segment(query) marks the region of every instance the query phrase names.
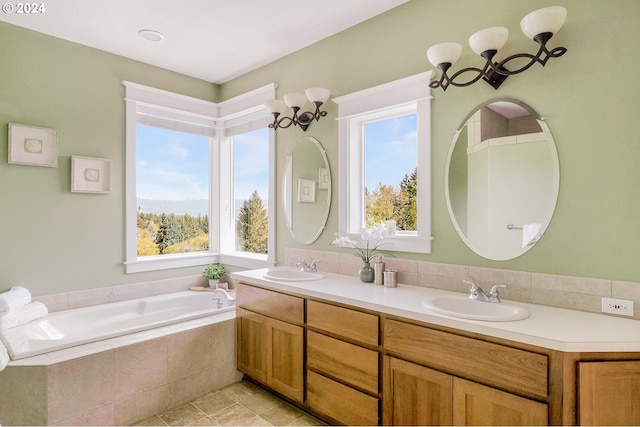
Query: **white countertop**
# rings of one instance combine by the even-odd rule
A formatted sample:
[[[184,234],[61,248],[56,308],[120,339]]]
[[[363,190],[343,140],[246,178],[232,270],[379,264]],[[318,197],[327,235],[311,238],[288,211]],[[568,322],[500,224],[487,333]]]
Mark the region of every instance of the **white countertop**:
[[[244,282],[256,284],[266,288],[283,291],[340,303],[437,325],[566,352],[640,352],[640,321],[598,314],[517,302],[508,302],[528,309],[530,313],[530,317],[518,321],[496,322],[470,320],[451,317],[432,312],[423,307],[422,302],[427,296],[461,294],[441,290],[400,284],[395,289],[369,283],[363,283],[356,277],[321,272],[327,277],[314,281],[276,281],[263,278],[266,268],[233,273],[233,277]]]

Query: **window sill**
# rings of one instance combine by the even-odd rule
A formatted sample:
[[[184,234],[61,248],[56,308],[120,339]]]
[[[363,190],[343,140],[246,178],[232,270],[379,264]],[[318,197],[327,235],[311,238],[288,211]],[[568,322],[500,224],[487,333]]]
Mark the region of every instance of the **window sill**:
[[[380,241],[379,249],[383,251],[394,252],[406,252],[427,254],[431,254],[431,247],[434,237],[430,236],[419,236],[414,233],[409,233],[405,234],[397,234],[392,237],[386,237]],[[356,240],[362,239],[360,234],[349,233],[349,238]]]
[[[161,270],[197,266],[218,262],[218,256],[210,252],[205,253],[151,256],[125,262],[125,269],[126,273],[134,273]]]

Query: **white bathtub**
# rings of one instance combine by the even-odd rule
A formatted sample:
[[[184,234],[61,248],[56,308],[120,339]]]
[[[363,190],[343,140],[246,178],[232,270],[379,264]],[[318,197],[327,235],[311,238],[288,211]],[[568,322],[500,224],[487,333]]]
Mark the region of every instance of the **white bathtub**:
[[[218,307],[219,298],[211,292],[184,291],[175,293],[100,305],[50,313],[45,317],[20,326],[0,331],[0,338],[6,347],[12,360],[16,360],[88,343],[195,319],[235,309],[222,299],[222,307]]]

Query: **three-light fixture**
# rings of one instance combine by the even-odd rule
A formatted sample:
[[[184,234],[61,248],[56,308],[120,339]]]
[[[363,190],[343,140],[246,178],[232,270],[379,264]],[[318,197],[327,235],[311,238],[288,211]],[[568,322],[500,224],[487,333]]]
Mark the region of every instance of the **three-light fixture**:
[[[298,126],[305,132],[313,120],[318,121],[323,117],[327,115],[327,111],[323,111],[319,108],[326,102],[330,95],[329,89],[321,88],[310,88],[305,90],[305,94],[299,93],[289,93],[284,95],[284,101],[280,100],[270,100],[265,103],[266,108],[273,116],[273,122],[269,124],[269,128],[277,129],[280,128],[287,128],[293,125]],[[300,111],[305,105],[309,100],[315,107],[315,111]],[[284,116],[283,114],[287,107],[291,109],[293,114],[290,116]]]
[[[472,50],[485,59],[486,63],[483,68],[469,67],[460,70],[451,75],[447,74],[450,67],[459,59],[462,49],[460,44],[453,42],[448,42],[435,45],[428,49],[427,54],[429,61],[441,71],[441,79],[431,81],[429,85],[433,89],[441,87],[444,92],[449,85],[460,87],[468,86],[482,79],[497,89],[508,76],[520,73],[530,68],[534,63],[540,63],[543,67],[549,59],[560,57],[568,50],[563,47],[557,47],[551,50],[547,49],[546,44],[565,22],[567,12],[565,8],[560,6],[552,6],[533,11],[522,19],[520,24],[523,33],[540,45],[537,54],[520,53],[512,55],[499,62],[493,62],[493,58],[506,43],[509,32],[507,28],[501,27],[488,28],[475,33],[469,38],[469,43]],[[522,64],[521,58],[529,59],[527,63],[514,70],[509,70],[506,66],[510,61],[521,59],[517,64]],[[460,81],[463,74],[471,75],[471,79],[464,81]]]

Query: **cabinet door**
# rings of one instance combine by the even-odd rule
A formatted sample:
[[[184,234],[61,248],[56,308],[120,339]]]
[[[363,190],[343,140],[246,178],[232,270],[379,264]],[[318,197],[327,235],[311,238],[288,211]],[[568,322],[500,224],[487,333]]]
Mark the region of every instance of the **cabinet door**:
[[[452,425],[452,399],[453,377],[438,371],[398,359],[385,356],[384,366],[383,419],[384,425]]]
[[[640,425],[640,361],[624,361],[616,362],[579,362],[579,425]]]
[[[258,381],[265,383],[267,378],[267,324],[268,318],[264,316],[242,309],[237,309],[237,366],[239,370]]]
[[[485,425],[496,426],[507,425],[511,426],[524,425],[548,425],[548,408],[547,404],[535,401],[479,384],[458,378],[454,378],[453,403],[454,410],[453,415],[453,425]]]
[[[304,397],[303,374],[303,348],[304,340],[302,327],[269,318],[267,322],[267,337],[268,341],[267,352],[267,385],[286,396],[296,400],[302,403]]]

